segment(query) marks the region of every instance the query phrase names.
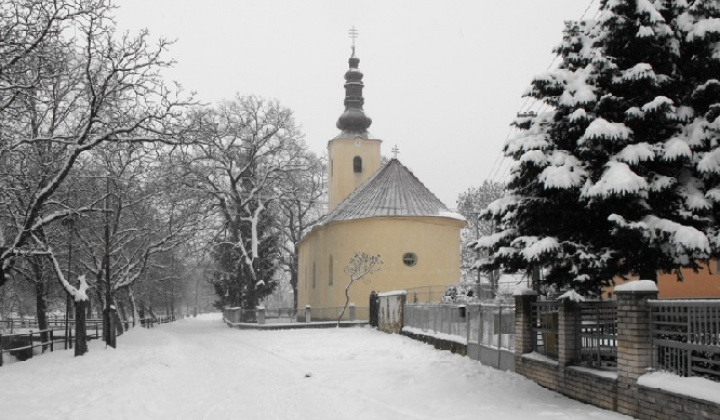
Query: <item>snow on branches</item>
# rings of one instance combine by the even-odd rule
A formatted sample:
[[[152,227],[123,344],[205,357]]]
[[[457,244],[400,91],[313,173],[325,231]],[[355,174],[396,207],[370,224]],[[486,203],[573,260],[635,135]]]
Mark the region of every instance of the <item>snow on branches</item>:
[[[720,209],[720,40],[720,8],[717,3],[700,0],[672,2],[609,0],[602,2],[599,19],[566,23],[564,40],[555,50],[563,60],[557,68],[534,77],[524,94],[543,104],[544,112],[520,114],[513,124],[520,132],[506,141],[504,153],[513,160],[507,196],[492,203],[482,215],[495,222],[495,233],[479,240],[476,245],[490,254],[476,265],[483,270],[502,268],[512,271],[526,271],[542,265],[549,282],[596,292],[614,276],[635,273],[654,278],[659,271],[672,271],[680,267],[697,268],[700,261],[720,255],[720,219],[714,216]]]

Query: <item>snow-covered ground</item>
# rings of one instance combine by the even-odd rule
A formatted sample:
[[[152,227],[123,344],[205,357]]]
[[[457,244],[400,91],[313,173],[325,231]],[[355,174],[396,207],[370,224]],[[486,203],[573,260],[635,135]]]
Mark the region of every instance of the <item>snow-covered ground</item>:
[[[75,359],[70,351],[59,351],[0,368],[0,418],[5,419],[317,419],[337,420],[352,419],[618,419],[627,417],[574,401],[547,390],[516,374],[494,370],[468,358],[452,354],[402,336],[385,334],[368,328],[268,331],[247,331],[227,328],[217,315],[189,319],[147,330],[138,328],[118,338],[118,349],[105,348],[100,341],[92,341],[89,355]]]

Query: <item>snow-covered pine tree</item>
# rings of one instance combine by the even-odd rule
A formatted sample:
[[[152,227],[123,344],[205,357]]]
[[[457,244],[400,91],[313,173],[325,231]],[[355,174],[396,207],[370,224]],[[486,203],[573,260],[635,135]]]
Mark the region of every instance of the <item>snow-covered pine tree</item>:
[[[681,267],[696,268],[713,254],[706,232],[718,231],[705,190],[717,180],[720,171],[696,164],[717,155],[717,135],[706,128],[717,123],[708,104],[702,117],[697,116],[697,102],[717,103],[717,99],[698,99],[709,89],[716,89],[706,66],[717,69],[717,23],[708,17],[716,16],[718,1],[655,0],[603,0],[598,21],[588,20],[566,24],[564,40],[555,50],[563,58],[559,68],[535,78],[526,94],[543,103],[547,111],[518,118],[514,123],[521,133],[507,142],[504,151],[515,162],[508,185],[510,194],[490,205],[485,214],[496,221],[496,232],[479,240],[478,246],[489,249],[491,257],[479,262],[482,269],[502,268],[512,271],[544,269],[547,283],[595,294],[616,276],[634,274],[655,280],[658,271],[668,272]]]

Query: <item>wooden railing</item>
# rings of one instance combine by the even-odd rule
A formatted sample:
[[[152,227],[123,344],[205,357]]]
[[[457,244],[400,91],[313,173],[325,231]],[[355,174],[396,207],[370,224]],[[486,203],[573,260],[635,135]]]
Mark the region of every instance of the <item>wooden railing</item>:
[[[49,328],[44,330],[32,331],[25,333],[0,334],[0,366],[4,365],[4,354],[7,353],[17,358],[22,361],[27,360],[33,357],[35,348],[42,348],[41,354],[48,350],[53,351],[55,342],[65,342],[67,348],[71,348],[74,330],[72,328],[68,337],[64,336],[64,330],[54,330]],[[96,323],[93,336],[90,329],[88,329],[87,339],[99,339],[101,332]]]

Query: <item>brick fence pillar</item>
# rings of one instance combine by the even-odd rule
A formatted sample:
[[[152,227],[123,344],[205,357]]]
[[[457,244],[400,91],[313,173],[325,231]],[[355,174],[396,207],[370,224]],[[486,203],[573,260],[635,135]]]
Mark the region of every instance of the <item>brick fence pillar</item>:
[[[618,386],[618,411],[625,414],[635,415],[637,408],[637,379],[652,367],[653,353],[650,312],[648,306],[648,299],[657,299],[658,293],[657,286],[651,280],[641,280],[639,281],[632,281],[616,287],[613,292],[617,297],[618,308],[617,313],[617,364]]]
[[[537,301],[537,297],[536,293],[528,289],[520,291],[520,293],[516,292],[515,297],[515,355],[518,357],[535,350],[535,344],[536,338],[533,334],[532,327],[532,311],[531,304]]]
[[[658,294],[657,287],[649,280],[628,282],[614,289],[618,304],[618,337],[617,342],[618,352],[617,367],[619,379],[625,378],[629,381],[634,382],[652,366],[652,360],[653,352],[651,332],[651,320],[647,302],[651,299],[656,299]],[[642,287],[633,283],[643,283],[646,287]],[[651,282],[654,289],[650,286],[646,282]]]
[[[569,299],[563,299],[561,303],[558,316],[558,364],[563,367],[571,364],[576,358],[576,351],[578,347],[580,320],[580,309],[577,303]]]

